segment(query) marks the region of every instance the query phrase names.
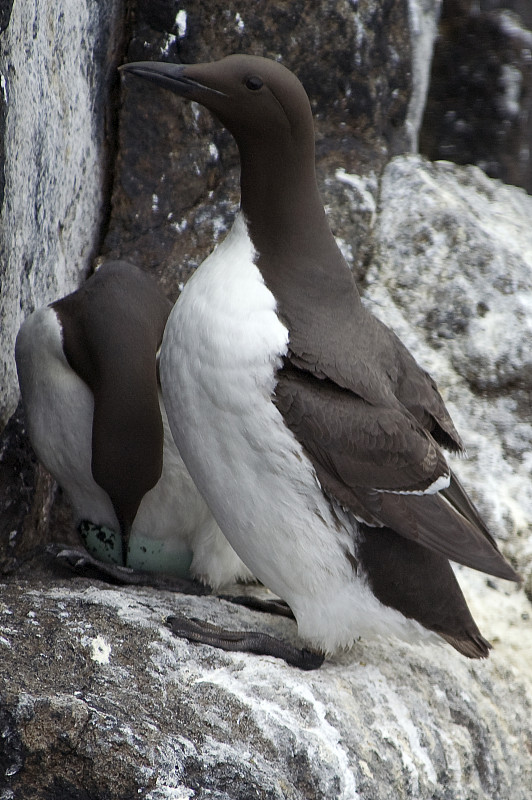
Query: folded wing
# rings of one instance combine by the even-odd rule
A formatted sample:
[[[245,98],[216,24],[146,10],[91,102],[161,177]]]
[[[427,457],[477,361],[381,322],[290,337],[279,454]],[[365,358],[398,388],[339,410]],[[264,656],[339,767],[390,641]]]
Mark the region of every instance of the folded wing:
[[[362,521],[371,526],[383,526],[454,561],[502,578],[518,580],[516,573],[505,561],[477,511],[449,467],[442,452],[430,432],[396,399],[385,405],[371,403],[327,378],[319,378],[287,361],[278,374],[275,402],[288,427],[308,453],[324,490]]]

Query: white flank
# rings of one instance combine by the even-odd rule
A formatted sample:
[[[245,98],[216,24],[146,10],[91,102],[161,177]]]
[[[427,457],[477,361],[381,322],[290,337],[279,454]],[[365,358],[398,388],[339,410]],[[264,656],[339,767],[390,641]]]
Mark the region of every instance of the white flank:
[[[16,345],[17,368],[31,442],[39,459],[62,487],[72,505],[76,522],[85,519],[118,531],[118,521],[107,493],[93,480],[91,472],[93,400],[92,392],[70,367],[63,352],[61,328],[55,311],[49,307],[36,311],[26,319],[18,334]]]
[[[277,316],[275,300],[254,263],[255,255],[242,214],[238,216],[229,235],[200,267],[186,285],[168,320],[161,352],[161,377],[163,394],[172,433],[188,469],[221,528],[240,557],[261,581],[289,603],[296,617],[301,636],[328,652],[351,645],[358,636],[394,633],[409,638],[407,629],[421,631],[421,626],[407,622],[402,615],[379,604],[363,581],[357,578],[346,555],[355,551],[356,522],[339,509],[333,509],[319,488],[313,467],[271,400],[281,356],[287,351],[288,332]]]

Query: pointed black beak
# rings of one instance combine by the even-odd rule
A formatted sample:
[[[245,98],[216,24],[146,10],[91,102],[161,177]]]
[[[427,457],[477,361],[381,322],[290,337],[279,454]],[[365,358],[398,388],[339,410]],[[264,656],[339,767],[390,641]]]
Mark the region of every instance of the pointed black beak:
[[[196,65],[186,65],[163,62],[133,62],[119,67],[120,71],[127,72],[157,84],[174,92],[181,96],[190,98],[202,102],[202,94],[225,96],[223,92],[208,86],[195,79],[190,73],[194,71]]]

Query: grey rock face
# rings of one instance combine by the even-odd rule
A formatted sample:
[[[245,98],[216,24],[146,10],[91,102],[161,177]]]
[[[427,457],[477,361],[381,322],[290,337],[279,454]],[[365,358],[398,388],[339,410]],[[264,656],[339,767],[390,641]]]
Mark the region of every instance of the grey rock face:
[[[158,800],[194,798],[225,800],[401,800],[412,797],[437,800],[490,800],[509,797],[527,800],[532,773],[529,755],[531,699],[526,649],[503,644],[488,662],[471,664],[443,647],[422,649],[390,642],[361,642],[350,655],[328,663],[317,673],[301,673],[273,659],[230,654],[174,639],[162,622],[175,611],[193,614],[236,629],[261,628],[291,640],[295,624],[232,606],[214,598],[189,598],[139,589],[120,590],[90,585],[80,578],[68,583],[48,579],[44,584],[20,582],[2,586],[0,659],[2,736],[0,747],[2,797],[23,800],[89,797]],[[497,609],[506,598],[501,591],[487,590],[493,597],[485,606]]]
[[[393,328],[437,381],[468,450],[471,459],[454,463],[499,538],[507,539],[507,554],[515,558],[527,578],[528,592],[531,588],[532,488],[531,480],[532,422],[530,403],[532,364],[532,265],[531,198],[523,191],[489,179],[476,167],[459,168],[444,162],[431,164],[415,156],[393,159],[383,174],[375,233],[373,265],[368,272],[366,298],[374,312]]]
[[[456,170],[444,162],[433,165],[410,159],[394,161],[385,170],[380,199],[382,210],[378,224],[379,256],[383,247],[388,248],[386,258],[395,276],[392,290],[397,304],[410,308],[412,323],[424,328],[431,345],[447,352],[454,368],[478,392],[499,393],[506,389],[532,389],[532,199],[524,193],[488,179],[477,169]]]
[[[0,430],[14,410],[18,393],[13,351],[16,334],[25,314],[75,288],[87,272],[98,245],[103,216],[109,146],[109,88],[119,62],[118,42],[121,31],[122,0],[99,4],[81,0],[60,5],[44,0],[33,5],[20,1],[14,3],[10,13],[2,16],[0,68],[0,164],[2,168],[0,246]]]

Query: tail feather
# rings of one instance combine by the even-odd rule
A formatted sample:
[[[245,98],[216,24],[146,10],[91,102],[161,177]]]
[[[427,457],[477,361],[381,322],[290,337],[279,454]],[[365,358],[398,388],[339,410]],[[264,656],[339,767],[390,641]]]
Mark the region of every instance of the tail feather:
[[[492,645],[480,634],[463,639],[443,633],[438,634],[449,643],[452,647],[465,656],[472,659],[479,659],[488,658]]]
[[[471,614],[456,578],[447,558],[387,528],[377,528],[361,525],[357,556],[371,588],[378,600],[439,635],[461,653],[470,658],[484,658],[488,656],[490,645],[480,632]]]

